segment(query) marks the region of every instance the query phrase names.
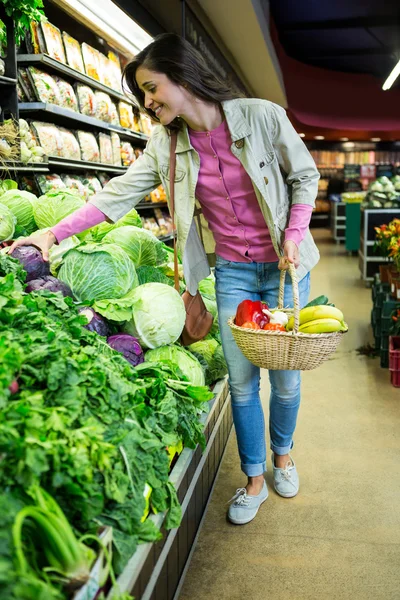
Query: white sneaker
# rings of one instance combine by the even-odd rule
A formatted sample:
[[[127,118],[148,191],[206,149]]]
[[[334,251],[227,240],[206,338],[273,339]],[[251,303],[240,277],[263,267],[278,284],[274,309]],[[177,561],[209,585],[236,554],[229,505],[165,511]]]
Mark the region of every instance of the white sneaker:
[[[246,488],[240,488],[236,490],[236,493],[230,501],[232,503],[228,511],[228,518],[233,524],[240,525],[246,524],[254,519],[262,503],[266,501],[268,497],[268,489],[265,481],[264,480],[262,491],[256,496],[248,495]]]
[[[274,453],[272,453],[272,459],[274,482],[274,489],[280,496],[288,498],[296,496],[299,490],[299,478],[295,464],[291,456],[290,455],[291,464],[289,460],[284,469],[275,467]]]

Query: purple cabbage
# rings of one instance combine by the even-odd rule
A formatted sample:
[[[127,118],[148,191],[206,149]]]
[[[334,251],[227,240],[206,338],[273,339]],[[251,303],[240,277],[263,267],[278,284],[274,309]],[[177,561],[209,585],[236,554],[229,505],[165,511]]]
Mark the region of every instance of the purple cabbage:
[[[99,335],[106,337],[111,333],[110,328],[106,320],[102,316],[97,313],[90,307],[85,306],[78,309],[79,314],[84,315],[87,319],[88,323],[84,327],[89,330],[95,332]]]
[[[50,275],[50,267],[48,262],[44,261],[42,254],[39,249],[34,246],[19,246],[12,252],[11,256],[20,261],[24,269],[27,273],[26,282],[42,278]]]
[[[134,366],[144,362],[144,356],[143,351],[138,340],[134,337],[128,334],[116,334],[108,337],[107,342],[113,349],[123,354],[127,361],[131,363]]]
[[[55,293],[60,292],[64,297],[68,296],[73,298],[73,294],[69,286],[65,283],[55,277],[49,275],[38,279],[30,280],[25,290],[27,292],[37,291],[42,290],[47,290]]]

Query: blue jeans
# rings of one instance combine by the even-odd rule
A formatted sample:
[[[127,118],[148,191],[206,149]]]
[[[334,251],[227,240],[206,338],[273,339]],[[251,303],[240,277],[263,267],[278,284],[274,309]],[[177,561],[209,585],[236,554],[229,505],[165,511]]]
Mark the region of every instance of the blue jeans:
[[[248,361],[236,345],[227,322],[228,318],[235,315],[238,304],[245,299],[265,301],[272,308],[277,307],[280,275],[277,263],[247,263],[228,261],[218,256],[215,269],[217,302],[222,345],[228,368],[233,417],[237,438],[242,471],[248,476],[257,476],[266,472],[266,452],[264,416],[260,398],[260,369]],[[295,429],[300,401],[300,371],[282,370],[270,370],[269,377],[271,385],[270,408],[270,449],[278,455],[286,455],[293,446],[293,434]],[[299,283],[300,306],[304,306],[308,301],[310,285],[309,272]],[[284,301],[284,307],[293,306],[292,289],[289,274],[286,274]]]

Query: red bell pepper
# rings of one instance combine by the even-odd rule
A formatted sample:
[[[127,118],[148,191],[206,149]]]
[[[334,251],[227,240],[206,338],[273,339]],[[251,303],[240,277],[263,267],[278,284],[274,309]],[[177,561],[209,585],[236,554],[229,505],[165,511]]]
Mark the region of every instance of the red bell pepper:
[[[247,322],[254,322],[262,328],[269,322],[269,317],[263,313],[262,310],[269,307],[266,304],[259,301],[244,300],[238,305],[235,320],[235,325],[241,326]]]

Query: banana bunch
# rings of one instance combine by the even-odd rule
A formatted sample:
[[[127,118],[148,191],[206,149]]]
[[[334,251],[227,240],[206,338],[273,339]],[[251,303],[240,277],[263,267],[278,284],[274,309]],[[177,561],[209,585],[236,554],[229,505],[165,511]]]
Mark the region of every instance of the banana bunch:
[[[329,333],[340,331],[347,331],[348,327],[344,320],[344,315],[338,308],[328,305],[317,305],[303,308],[300,312],[300,323],[299,332],[308,334]],[[293,330],[294,324],[294,317],[292,316],[289,320],[286,328],[288,331]]]

